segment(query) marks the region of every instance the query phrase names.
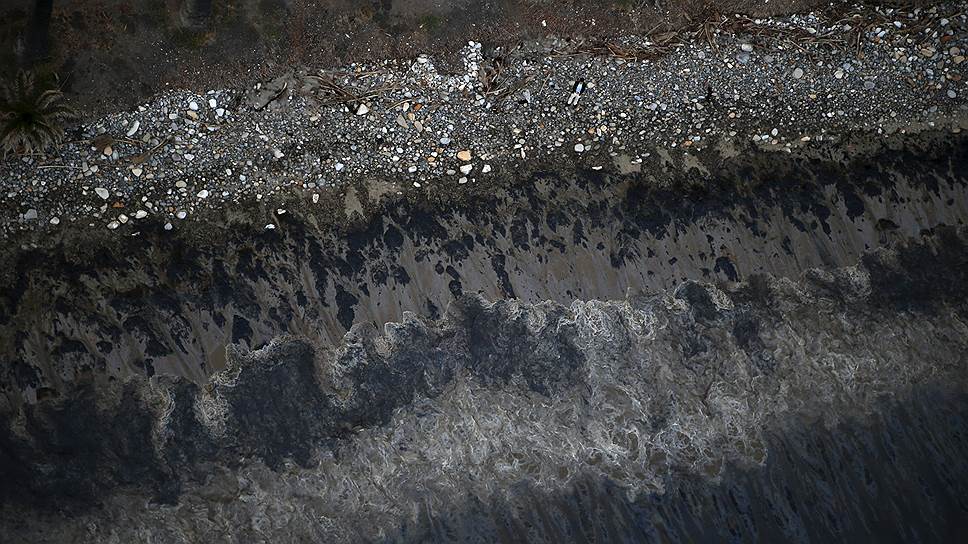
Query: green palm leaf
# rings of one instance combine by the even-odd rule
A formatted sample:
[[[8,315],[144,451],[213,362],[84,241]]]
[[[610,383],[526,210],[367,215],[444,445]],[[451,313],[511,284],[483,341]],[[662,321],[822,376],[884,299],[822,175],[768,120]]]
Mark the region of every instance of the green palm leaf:
[[[36,83],[36,79],[33,73],[21,70],[9,85],[0,85],[0,148],[5,156],[11,153],[30,153],[42,151],[63,141],[64,133],[63,123],[77,117],[76,111],[64,102],[63,93],[57,89],[38,89]]]

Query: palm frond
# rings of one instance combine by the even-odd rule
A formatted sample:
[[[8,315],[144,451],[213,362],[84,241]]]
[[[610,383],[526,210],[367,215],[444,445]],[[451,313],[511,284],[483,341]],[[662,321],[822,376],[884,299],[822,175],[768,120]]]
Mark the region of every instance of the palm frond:
[[[77,116],[76,111],[66,103],[62,92],[58,89],[38,89],[35,74],[21,70],[10,84],[0,86],[0,147],[5,155],[12,153],[30,153],[42,151],[62,141],[65,133],[63,124]]]

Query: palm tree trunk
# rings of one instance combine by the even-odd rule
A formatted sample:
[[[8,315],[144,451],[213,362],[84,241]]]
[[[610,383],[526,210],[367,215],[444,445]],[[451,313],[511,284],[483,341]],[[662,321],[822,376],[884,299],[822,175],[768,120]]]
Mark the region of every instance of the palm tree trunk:
[[[204,27],[208,24],[212,10],[212,0],[183,0],[180,12],[180,17],[184,26],[194,29],[199,29]]]

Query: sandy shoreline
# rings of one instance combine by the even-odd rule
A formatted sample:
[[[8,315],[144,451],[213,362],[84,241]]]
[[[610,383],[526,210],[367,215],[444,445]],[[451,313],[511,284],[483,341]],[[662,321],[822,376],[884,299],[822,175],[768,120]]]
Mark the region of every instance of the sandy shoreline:
[[[874,139],[864,134],[827,148],[823,159],[806,149],[781,154],[752,147],[727,159],[707,162],[703,186],[676,164],[648,175],[553,169],[520,172],[521,178],[460,203],[458,198],[431,204],[411,194],[370,199],[360,191],[362,215],[346,221],[343,202],[294,203],[270,231],[263,228],[276,207],[208,211],[195,227],[166,232],[156,219],[139,236],[118,236],[108,229],[81,229],[52,236],[39,233],[3,251],[0,345],[13,359],[5,378],[7,400],[12,407],[66,388],[87,374],[99,381],[134,374],[176,374],[200,383],[224,366],[227,346],[259,347],[282,335],[299,335],[324,350],[339,344],[355,323],[377,325],[400,321],[410,312],[430,318],[442,315],[455,297],[475,292],[490,300],[516,299],[526,303],[620,300],[630,293],[667,291],[687,280],[731,282],[762,274],[795,279],[808,269],[850,266],[872,249],[915,240],[939,227],[964,225],[968,219],[968,160],[964,136],[939,131]],[[326,205],[339,220],[329,222],[317,212]]]

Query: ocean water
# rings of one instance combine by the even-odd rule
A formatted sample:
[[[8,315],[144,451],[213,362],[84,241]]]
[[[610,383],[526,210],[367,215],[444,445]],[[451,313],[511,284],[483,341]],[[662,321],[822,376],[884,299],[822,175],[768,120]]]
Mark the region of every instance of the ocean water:
[[[24,250],[13,269],[38,271],[6,294],[4,401],[0,424],[0,535],[12,542],[521,542],[894,542],[954,542],[968,527],[968,411],[968,234],[962,226],[963,146],[955,139],[918,158],[895,150],[852,162],[753,163],[723,169],[720,176],[776,176],[788,190],[757,189],[744,196],[722,189],[688,199],[595,175],[540,177],[519,191],[496,196],[497,216],[462,207],[433,214],[400,203],[390,214],[325,238],[307,221],[294,220],[273,233],[255,234],[238,221],[207,234],[106,245],[101,263],[45,259],[43,249]],[[514,207],[534,215],[501,215]]]

